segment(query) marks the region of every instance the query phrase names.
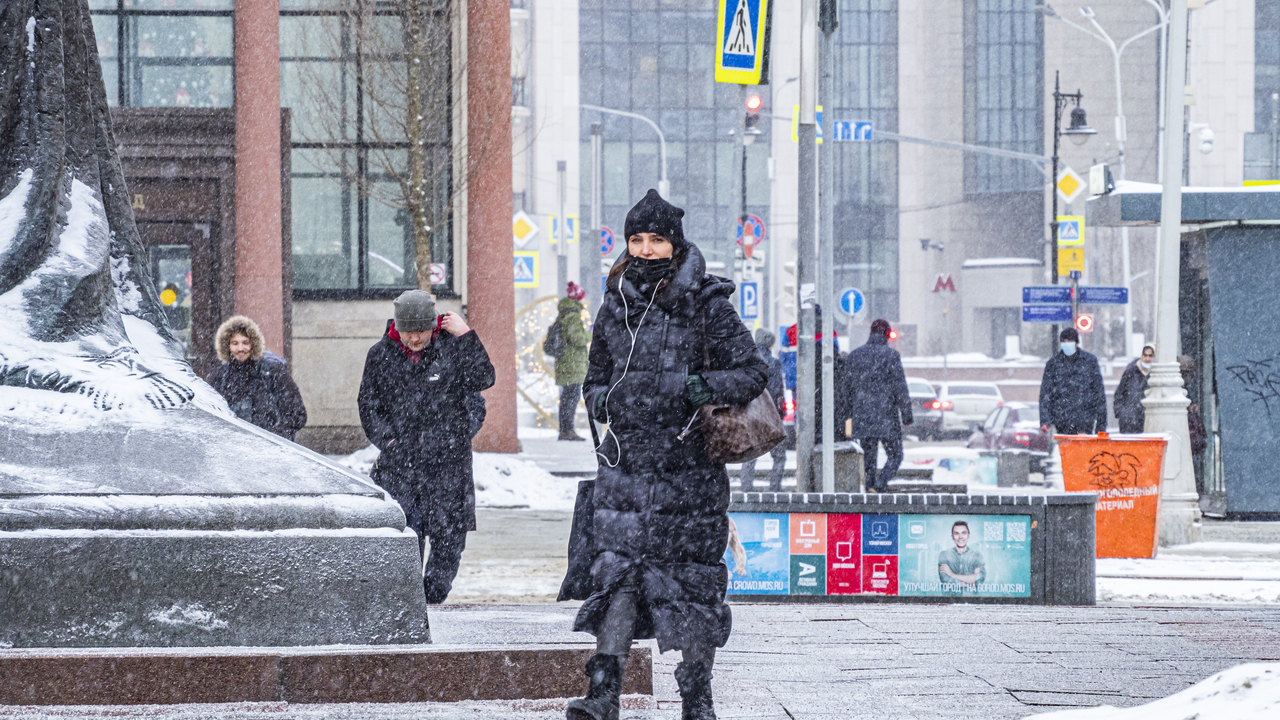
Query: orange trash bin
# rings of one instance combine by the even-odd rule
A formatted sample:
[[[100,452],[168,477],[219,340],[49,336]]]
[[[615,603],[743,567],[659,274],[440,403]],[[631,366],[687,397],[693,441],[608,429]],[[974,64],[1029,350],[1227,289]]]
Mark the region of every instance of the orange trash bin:
[[[1163,456],[1167,442],[1163,437],[1129,436],[1113,437],[1104,432],[1094,436],[1054,435],[1061,452],[1065,490],[1069,492],[1095,492],[1098,496],[1096,507],[1096,558],[1151,558],[1156,556]]]

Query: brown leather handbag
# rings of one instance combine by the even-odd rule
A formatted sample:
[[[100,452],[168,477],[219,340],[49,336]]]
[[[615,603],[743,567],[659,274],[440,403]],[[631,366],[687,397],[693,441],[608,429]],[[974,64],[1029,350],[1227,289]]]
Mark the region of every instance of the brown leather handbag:
[[[710,458],[717,463],[739,463],[757,458],[767,453],[785,439],[785,432],[774,398],[765,390],[752,401],[744,405],[703,405],[697,411]],[[706,312],[705,307],[702,314],[702,329],[704,356],[704,368],[710,369],[709,338],[706,331]]]

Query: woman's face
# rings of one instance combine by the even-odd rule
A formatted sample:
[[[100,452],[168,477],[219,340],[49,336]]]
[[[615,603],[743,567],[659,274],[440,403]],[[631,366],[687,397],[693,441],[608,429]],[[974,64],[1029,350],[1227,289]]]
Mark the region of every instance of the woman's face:
[[[674,251],[674,246],[668,239],[658,234],[645,232],[632,235],[628,240],[628,251],[630,255],[648,260],[671,258]]]
[[[248,337],[242,334],[236,334],[231,337],[229,344],[229,350],[233,359],[239,362],[244,362],[248,360],[251,354],[252,344]]]

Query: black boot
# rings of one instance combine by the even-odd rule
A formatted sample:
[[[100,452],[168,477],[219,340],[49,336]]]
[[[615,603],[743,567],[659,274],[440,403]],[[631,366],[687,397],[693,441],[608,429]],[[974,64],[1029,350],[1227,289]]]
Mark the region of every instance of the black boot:
[[[711,682],[712,675],[710,664],[703,662],[692,662],[686,661],[678,664],[674,673],[682,699],[682,720],[716,720],[712,697]]]
[[[618,720],[620,709],[620,694],[622,679],[623,659],[616,655],[597,654],[586,663],[585,674],[591,679],[587,697],[572,700],[569,704],[566,715],[567,720]]]

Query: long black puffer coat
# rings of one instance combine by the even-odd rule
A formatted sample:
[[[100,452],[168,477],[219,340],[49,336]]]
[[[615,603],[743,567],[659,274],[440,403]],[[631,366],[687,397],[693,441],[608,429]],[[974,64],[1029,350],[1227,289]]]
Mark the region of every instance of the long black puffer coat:
[[[471,426],[468,396],[493,386],[496,374],[484,347],[474,330],[457,337],[441,330],[423,351],[416,365],[409,357],[391,325],[386,335],[368,351],[358,397],[362,425],[368,439],[382,451],[370,474],[372,479],[402,504],[413,503],[427,509],[426,526],[433,531],[462,528],[475,531],[474,488],[472,467]]]
[[[1121,433],[1140,433],[1144,431],[1145,421],[1145,408],[1141,403],[1149,386],[1149,376],[1140,369],[1138,360],[1133,360],[1124,370],[1113,396],[1114,413],[1117,419]]]
[[[686,376],[699,373],[710,387],[712,404],[745,404],[759,395],[766,386],[767,367],[728,298],[734,288],[731,281],[705,274],[705,263],[697,247],[689,245],[668,279],[638,287],[623,274],[605,297],[595,323],[584,390],[589,409],[603,393],[609,429],[599,451],[603,456],[595,488],[595,531],[597,555],[592,572],[601,589],[583,603],[574,629],[598,635],[614,589],[629,576],[639,578],[639,604],[635,638],[657,638],[660,651],[725,645],[731,629],[731,613],[724,601],[728,574],[722,559],[728,542],[729,479],[723,465],[708,458],[704,436],[696,428],[682,440],[678,438],[695,413],[686,401]],[[703,367],[703,315],[712,367]]]

